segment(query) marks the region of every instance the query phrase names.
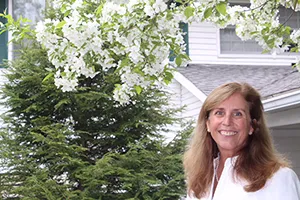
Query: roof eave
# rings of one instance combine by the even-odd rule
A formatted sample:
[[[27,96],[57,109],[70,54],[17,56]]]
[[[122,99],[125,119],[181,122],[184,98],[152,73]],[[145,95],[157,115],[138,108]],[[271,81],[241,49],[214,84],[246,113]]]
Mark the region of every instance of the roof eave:
[[[297,105],[300,105],[300,90],[292,92],[282,95],[278,96],[268,99],[262,101],[264,107],[264,111],[266,112],[269,112],[278,110],[290,107]]]
[[[176,80],[190,92],[194,95],[202,102],[204,102],[207,96],[200,90],[190,81],[184,76],[180,73],[178,72],[174,72],[174,76],[175,80]]]

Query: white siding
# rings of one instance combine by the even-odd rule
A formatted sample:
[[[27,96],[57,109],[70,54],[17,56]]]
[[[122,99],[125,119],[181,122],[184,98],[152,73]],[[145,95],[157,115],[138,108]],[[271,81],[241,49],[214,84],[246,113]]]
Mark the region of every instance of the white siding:
[[[173,81],[169,86],[168,89],[172,94],[169,101],[173,107],[184,107],[183,111],[180,113],[178,117],[183,119],[190,120],[190,119],[195,120],[198,116],[198,114],[202,104],[200,100],[183,86],[176,80],[174,78]]]
[[[293,62],[295,62],[295,54],[278,55],[274,57],[270,55],[262,54],[220,54],[219,35],[219,29],[215,25],[207,23],[194,23],[189,26],[189,52],[191,60],[191,63],[219,64],[225,64],[262,65],[289,65]]]
[[[169,84],[167,88],[167,90],[170,94],[169,102],[171,107],[175,108],[177,107],[181,107],[182,105],[181,95],[181,91],[182,85],[174,79],[173,79],[172,83]],[[182,116],[182,115],[180,112],[177,117],[181,118]]]
[[[172,104],[176,107],[180,107],[184,106],[184,110],[181,112],[179,117],[186,119],[197,119],[200,109],[202,105],[201,101],[177,81],[173,79],[173,82],[169,85],[169,89],[172,93],[170,100],[171,104]]]
[[[185,107],[185,109],[182,114],[182,117],[192,119],[197,119],[200,109],[202,105],[202,102],[197,98],[190,92],[185,88],[183,86],[181,93],[182,105],[186,106]]]
[[[266,115],[266,117],[268,125],[270,128],[275,127],[286,126],[296,124],[300,124],[300,117],[299,112],[300,114],[300,109],[299,105],[297,108],[296,106],[288,109],[283,110],[274,112],[268,112]],[[299,136],[300,134],[300,129],[299,131]],[[300,146],[300,143],[299,144]]]
[[[205,23],[195,23],[189,26],[189,51],[190,57],[193,63],[204,63],[208,62],[212,60],[216,60],[217,56],[217,28],[212,25],[213,24]]]
[[[169,84],[166,90],[170,93],[169,100],[169,106],[173,108],[178,108],[182,107],[181,92],[182,85],[174,79],[173,79],[172,83]],[[172,140],[178,131],[182,130],[181,124],[174,124],[170,126],[166,126],[172,131],[166,134],[165,133],[166,141],[168,142]],[[182,113],[178,113],[175,117],[180,118],[182,118]]]
[[[278,151],[283,154],[291,161],[292,167],[299,177],[300,177],[300,138],[299,129],[279,129],[277,130],[273,130],[272,132],[274,140],[275,146]],[[297,133],[299,134],[293,134],[295,133],[293,132]]]

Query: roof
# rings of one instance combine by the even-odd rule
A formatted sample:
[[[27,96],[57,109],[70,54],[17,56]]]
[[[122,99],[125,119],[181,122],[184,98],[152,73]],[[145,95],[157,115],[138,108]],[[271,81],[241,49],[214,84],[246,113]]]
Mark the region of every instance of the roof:
[[[294,69],[290,66],[263,66],[241,65],[233,65],[211,64],[190,64],[186,67],[182,67],[178,68],[178,72],[180,73],[190,81],[200,90],[207,95],[214,89],[219,86],[225,83],[230,82],[244,82],[248,83],[258,90],[264,99],[266,99],[286,93],[291,92],[296,90],[300,90],[300,74],[297,69]]]

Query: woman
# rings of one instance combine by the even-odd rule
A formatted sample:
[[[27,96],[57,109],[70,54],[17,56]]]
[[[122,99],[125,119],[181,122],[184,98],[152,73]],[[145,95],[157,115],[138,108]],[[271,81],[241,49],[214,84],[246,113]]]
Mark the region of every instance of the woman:
[[[287,163],[284,158],[275,151],[265,120],[261,98],[258,92],[248,84],[244,83],[228,83],[217,88],[208,96],[203,105],[199,115],[197,125],[189,146],[184,156],[184,166],[187,180],[188,192],[188,199],[228,200],[300,200],[300,184],[297,175],[289,168]]]

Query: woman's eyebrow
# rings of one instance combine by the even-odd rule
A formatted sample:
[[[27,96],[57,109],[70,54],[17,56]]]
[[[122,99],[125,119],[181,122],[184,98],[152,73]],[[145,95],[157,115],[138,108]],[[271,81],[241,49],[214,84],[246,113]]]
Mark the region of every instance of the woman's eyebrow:
[[[224,110],[226,109],[221,107],[217,107],[212,110]]]
[[[246,110],[243,108],[234,108],[233,111],[242,111],[246,113]],[[217,107],[212,110],[225,110],[225,108],[221,107]]]
[[[233,111],[242,111],[246,113],[246,110],[242,108],[235,108],[237,109],[233,109]]]

